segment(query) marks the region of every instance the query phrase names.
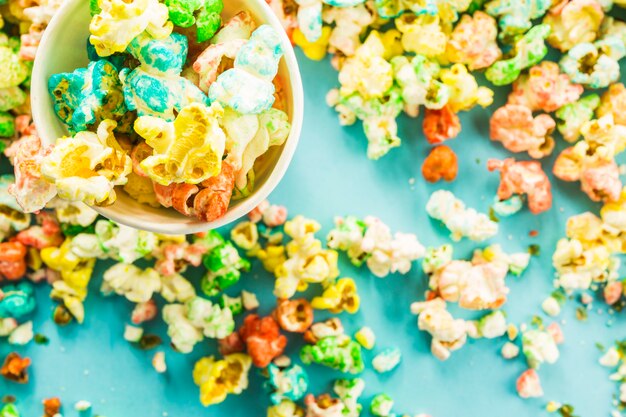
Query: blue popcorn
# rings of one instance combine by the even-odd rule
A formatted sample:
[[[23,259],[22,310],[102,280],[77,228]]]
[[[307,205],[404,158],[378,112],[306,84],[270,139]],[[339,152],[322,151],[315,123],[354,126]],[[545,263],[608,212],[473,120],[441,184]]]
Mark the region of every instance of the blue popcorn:
[[[15,285],[8,285],[0,289],[0,294],[3,294],[0,298],[0,318],[20,318],[34,311],[36,304],[34,296],[34,288],[32,284],[28,282],[22,282]]]
[[[188,52],[188,39],[183,35],[175,33],[164,39],[158,40],[144,34],[135,38],[127,50],[142,64],[133,70],[125,69],[119,74],[124,84],[124,99],[129,110],[136,110],[139,117],[146,116],[159,117],[169,122],[175,120],[175,111],[179,112],[188,105],[194,103],[202,103],[208,106],[210,103],[206,95],[190,81],[180,75],[186,60]]]
[[[284,400],[288,400],[296,402],[304,397],[307,391],[309,382],[308,375],[304,369],[298,365],[292,365],[285,368],[281,368],[271,363],[267,368],[269,380],[264,383],[264,387],[270,394],[270,401],[275,405],[279,404]]]

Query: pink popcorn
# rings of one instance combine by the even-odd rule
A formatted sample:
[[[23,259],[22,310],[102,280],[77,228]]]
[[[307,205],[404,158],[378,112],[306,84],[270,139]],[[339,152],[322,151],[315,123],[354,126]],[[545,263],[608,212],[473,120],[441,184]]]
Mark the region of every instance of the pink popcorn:
[[[490,66],[501,57],[502,54],[496,41],[498,32],[495,19],[480,10],[471,15],[465,14],[463,15],[451,34],[447,45],[446,56],[451,62],[465,64],[471,71],[486,68]]]
[[[219,74],[224,68],[222,65],[225,59],[234,60],[241,47],[246,43],[255,27],[255,24],[251,16],[246,12],[240,12],[227,23],[215,36],[211,41],[212,43],[197,59],[193,65],[193,70],[200,75],[200,87],[205,93],[209,91],[210,86],[215,82]]]
[[[580,97],[584,90],[581,85],[571,83],[570,78],[565,74],[561,74],[558,64],[548,61],[543,62],[530,68],[528,74],[523,75],[518,78],[513,85],[513,90],[508,98],[508,104],[516,104],[525,106],[534,111],[543,111],[549,113],[553,112],[565,105],[576,101]]]
[[[538,375],[534,369],[528,369],[520,375],[520,376],[517,380],[516,387],[518,394],[521,398],[535,398],[543,396],[543,392],[540,380]]]
[[[527,195],[529,208],[533,214],[538,214],[550,209],[552,205],[552,200],[551,185],[547,176],[541,167],[540,163],[535,161],[516,161],[512,158],[508,158],[502,161],[494,159],[490,159],[487,164],[489,171],[500,170],[500,185],[498,191],[498,196],[500,200],[506,200],[512,197],[514,194]]]
[[[251,211],[248,214],[248,218],[249,218],[251,222],[256,223],[260,222],[263,218],[263,213],[269,208],[270,204],[268,200],[264,200],[256,207]]]
[[[19,204],[25,212],[36,212],[44,208],[47,203],[56,195],[56,188],[44,179],[40,170],[41,160],[50,153],[52,148],[43,148],[40,137],[34,136],[24,136],[19,142],[15,151],[13,159],[15,176],[15,184],[11,185],[8,190],[10,194],[14,196]]]
[[[605,302],[609,305],[613,305],[617,303],[620,299],[623,293],[623,286],[622,282],[615,281],[606,285],[603,290],[603,294]]]
[[[287,219],[287,210],[285,206],[271,205],[268,200],[264,200],[254,209],[247,214],[251,222],[258,223],[262,220],[265,225],[271,228],[283,225]]]
[[[39,250],[51,247],[58,247],[63,243],[64,238],[57,220],[50,212],[41,212],[37,214],[36,218],[39,225],[32,226],[29,228],[18,233],[15,239],[26,246],[32,247]]]
[[[28,61],[34,61],[40,43],[43,36],[43,30],[46,28],[36,25],[32,25],[29,30],[29,33],[21,35],[21,43],[19,52],[19,56],[21,60]]]
[[[575,147],[570,147],[562,151],[557,159],[553,168],[553,172],[556,177],[564,181],[572,182],[577,181],[581,181],[581,188],[589,197],[593,201],[614,201],[618,200],[622,189],[622,185],[619,175],[619,168],[614,160],[608,160],[590,155],[581,151],[587,148],[583,142],[579,142]]]
[[[155,267],[156,271],[165,276],[170,276],[175,274],[184,272],[188,265],[197,266],[201,265],[203,256],[207,251],[206,247],[200,244],[191,244],[187,242],[181,243],[167,243],[158,247],[153,254],[157,260]]]
[[[586,42],[593,42],[596,38],[604,17],[604,12],[599,0],[563,0],[552,6],[549,14],[544,18],[544,23],[550,25],[551,32],[547,40],[550,45],[558,49],[562,52],[566,52],[578,44]]]
[[[557,322],[553,322],[546,328],[547,332],[551,335],[554,340],[556,344],[560,344],[564,343],[564,335],[560,326]]]
[[[151,320],[155,318],[158,312],[158,308],[154,300],[150,299],[149,301],[141,303],[137,303],[131,314],[131,320],[133,324],[137,325]]]
[[[541,158],[550,154],[554,148],[554,139],[550,136],[556,126],[555,121],[548,115],[543,114],[533,118],[532,111],[527,107],[523,105],[513,104],[508,104],[495,111],[490,121],[490,136],[491,140],[501,142],[505,148],[513,152],[527,152],[532,158]]]

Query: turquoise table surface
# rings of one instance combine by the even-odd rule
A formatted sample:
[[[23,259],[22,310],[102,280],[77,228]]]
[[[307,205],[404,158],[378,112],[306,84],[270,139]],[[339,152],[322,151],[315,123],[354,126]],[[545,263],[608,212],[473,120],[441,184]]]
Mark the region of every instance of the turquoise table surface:
[[[543,410],[549,399],[573,404],[579,417],[608,417],[617,386],[607,379],[610,371],[598,365],[597,341],[607,346],[624,335],[626,319],[610,316],[598,300],[585,323],[575,320],[576,301],[569,301],[561,316],[566,342],[561,347],[561,359],[554,365],[543,365],[539,371],[546,396],[540,399],[521,400],[515,392],[515,380],[526,367],[522,356],[508,362],[498,353],[507,338],[472,340],[446,362],[440,362],[430,354],[430,335],[417,330],[416,317],[409,313],[410,302],[422,300],[428,282],[417,263],[407,276],[393,275],[383,280],[372,276],[367,269],[355,269],[342,254],[340,260],[341,276],[355,277],[362,300],[361,310],[355,315],[340,315],[350,334],[366,323],[377,335],[376,349],[365,353],[368,364],[380,348],[398,346],[404,355],[400,366],[390,374],[379,375],[369,368],[362,375],[367,385],[361,402],[368,408],[370,399],[379,392],[389,393],[396,401],[395,412],[411,414],[427,413],[433,417],[536,417],[548,414]],[[335,70],[326,62],[312,62],[298,54],[305,83],[306,109],[302,140],[287,175],[272,195],[270,201],[287,206],[291,215],[301,214],[319,220],[324,230],[317,235],[323,239],[332,226],[334,215],[377,215],[395,231],[415,233],[424,245],[438,245],[449,242],[448,231],[427,216],[424,207],[430,193],[441,188],[449,189],[476,210],[487,212],[499,182],[499,175],[486,170],[486,159],[512,156],[502,146],[489,140],[488,115],[505,101],[507,89],[498,90],[496,102],[489,110],[478,109],[462,115],[463,132],[449,144],[460,157],[459,179],[452,183],[427,184],[421,177],[421,164],[429,149],[421,131],[421,120],[402,119],[399,130],[404,144],[376,163],[365,158],[366,140],[359,126],[340,128],[334,111],[325,105],[325,93],[337,85]],[[16,395],[23,417],[34,417],[42,415],[41,399],[53,396],[62,398],[66,417],[78,415],[72,404],[83,399],[93,403],[93,415],[112,417],[206,416],[263,417],[270,402],[261,385],[264,379],[255,368],[250,373],[250,388],[241,396],[231,396],[221,405],[203,408],[191,375],[196,359],[216,352],[215,340],[198,344],[192,354],[182,355],[163,345],[169,370],[161,376],[150,367],[154,351],[140,351],[122,338],[125,324],[129,322],[131,303],[120,297],[103,297],[99,291],[102,271],[110,264],[101,262],[90,285],[85,324],[58,328],[51,320],[53,305],[48,298],[49,287],[41,284],[37,291],[38,308],[33,318],[35,331],[51,338],[47,346],[31,343],[17,351],[32,358],[31,381],[23,386],[0,380],[0,394]],[[535,217],[526,210],[500,222],[500,234],[487,243],[500,243],[507,252],[525,251],[531,243],[540,245],[541,255],[532,258],[530,268],[520,277],[506,278],[512,292],[504,309],[512,323],[529,322],[533,315],[543,315],[540,304],[551,291],[554,272],[550,260],[557,241],[563,234],[568,216],[597,208],[575,185],[553,180],[554,204],[552,210]],[[252,272],[245,275],[238,286],[226,292],[232,295],[245,288],[259,293],[262,314],[268,314],[276,303],[272,294],[273,278],[256,263]],[[330,391],[332,381],[345,375],[316,365],[306,367],[311,377],[310,392],[317,394]],[[467,257],[480,245],[466,240],[455,245],[455,257]],[[160,334],[167,343],[166,329],[160,319],[146,325],[146,331]],[[292,337],[285,353],[296,358],[301,344]],[[541,161],[548,172],[564,143],[561,139],[553,156]],[[0,341],[0,358],[14,348]],[[475,317],[470,312],[452,309],[460,317]],[[201,270],[186,273],[197,283]],[[532,229],[541,231],[535,239],[528,236]],[[316,313],[316,319],[326,318],[326,314]],[[315,287],[307,295],[320,291]]]

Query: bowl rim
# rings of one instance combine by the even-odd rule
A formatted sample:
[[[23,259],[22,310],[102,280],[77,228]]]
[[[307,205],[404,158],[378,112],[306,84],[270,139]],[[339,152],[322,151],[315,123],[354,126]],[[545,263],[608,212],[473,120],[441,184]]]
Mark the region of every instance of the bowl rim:
[[[304,115],[304,93],[301,75],[294,48],[281,23],[265,0],[241,0],[242,3],[255,2],[262,12],[255,16],[259,24],[268,24],[277,31],[283,44],[284,53],[283,57],[289,77],[289,90],[291,94],[291,130],[280,154],[263,185],[258,188],[234,208],[230,208],[223,217],[212,222],[202,222],[190,217],[188,223],[161,223],[157,221],[146,221],[143,217],[128,215],[114,209],[115,205],[104,207],[91,207],[103,216],[117,223],[138,229],[169,235],[191,234],[215,229],[237,221],[258,206],[278,185],[286,173],[295,153],[301,135]],[[52,19],[43,35],[33,64],[31,96],[31,110],[35,126],[48,127],[44,114],[54,111],[46,105],[48,92],[45,66],[43,61],[54,43],[56,34],[62,30],[61,26],[69,12],[86,0],[66,0]],[[51,143],[44,133],[38,131],[42,144],[47,145]],[[172,209],[159,208],[166,211]]]

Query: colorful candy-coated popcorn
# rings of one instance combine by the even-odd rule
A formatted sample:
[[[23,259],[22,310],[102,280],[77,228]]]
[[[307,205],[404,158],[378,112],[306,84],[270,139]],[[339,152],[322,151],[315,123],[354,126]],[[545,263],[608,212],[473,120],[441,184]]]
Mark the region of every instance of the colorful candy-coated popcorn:
[[[543,396],[543,391],[539,377],[538,373],[533,369],[528,369],[521,374],[516,383],[516,388],[518,395],[522,398],[534,398]]]
[[[423,55],[429,58],[434,58],[445,53],[448,36],[443,30],[440,24],[440,18],[438,14],[432,15],[428,14],[424,14],[417,16],[410,14],[405,14],[395,19],[395,27],[402,33],[402,44],[405,51]]]
[[[507,329],[507,325],[505,316],[502,311],[498,310],[488,314],[482,317],[478,320],[477,324],[478,336],[490,339],[500,337],[506,334]]]
[[[452,233],[451,238],[457,242],[463,237],[467,237],[475,241],[482,241],[490,238],[496,235],[498,231],[498,224],[490,220],[487,215],[478,212],[471,208],[466,208],[464,203],[458,199],[449,191],[441,190],[432,194],[426,206],[426,210],[430,217],[442,221]]]
[[[376,337],[372,329],[366,326],[364,326],[355,333],[355,340],[362,346],[366,349],[371,350],[375,346]]]
[[[234,332],[224,338],[218,339],[218,349],[221,355],[228,355],[232,353],[239,353],[245,351],[245,345],[241,339],[238,332]]]
[[[327,309],[336,314],[345,311],[351,314],[353,314],[357,312],[360,306],[360,298],[357,293],[357,286],[353,279],[349,278],[342,278],[326,287],[322,295],[313,299],[311,303],[311,306],[316,309]]]
[[[91,37],[90,42],[96,49],[99,56],[105,57],[124,52],[133,40],[140,35],[144,34],[159,39],[166,38],[172,32],[173,26],[168,20],[168,10],[166,5],[162,4],[157,0],[101,0],[98,4],[100,12],[93,17],[90,26]]]
[[[415,1],[409,0],[376,0],[375,3],[378,14],[385,19],[394,18],[401,15],[406,11],[410,11],[417,16],[425,14],[432,15],[437,15],[439,11],[438,9],[436,0]]]
[[[259,236],[257,224],[246,220],[237,224],[231,231],[230,235],[231,239],[236,246],[247,251],[255,250],[259,248]]]
[[[394,403],[393,399],[387,394],[382,393],[375,395],[370,404],[370,411],[374,416],[383,417],[387,417],[391,415],[391,411],[393,407]]]
[[[219,304],[222,308],[226,308],[230,309],[233,315],[237,315],[243,313],[243,306],[241,296],[231,297],[225,294],[221,294],[219,300]]]
[[[173,346],[179,351],[183,353],[188,353],[192,351],[195,344],[202,341],[203,337],[221,339],[231,334],[235,327],[231,310],[227,308],[220,308],[220,306],[200,297],[195,297],[182,304],[172,304],[166,305],[163,309],[163,319],[168,325],[168,334],[172,341]]]
[[[86,228],[93,224],[98,217],[98,213],[83,203],[72,203],[58,198],[51,201],[46,207],[53,209],[59,223],[69,226],[76,226]]]
[[[282,299],[277,301],[277,307],[274,313],[274,316],[282,329],[289,332],[302,333],[306,332],[313,322],[314,318],[313,306],[305,299],[290,300]]]
[[[530,211],[534,214],[539,214],[550,209],[552,205],[552,198],[551,185],[547,176],[541,167],[540,163],[535,161],[516,161],[512,158],[508,158],[502,161],[491,159],[487,162],[489,171],[500,170],[500,184],[497,195],[502,200],[507,200],[515,194],[527,196]]]
[[[287,207],[276,205],[272,205],[266,200],[265,200],[249,213],[248,216],[253,223],[259,223],[261,220],[267,226],[271,228],[283,225],[287,219]]]
[[[3,417],[20,417],[21,415],[17,407],[14,403],[8,403],[3,405],[3,406],[0,410],[0,416]]]
[[[592,43],[588,42],[577,44],[566,53],[561,59],[559,63],[562,71],[569,76],[572,82],[584,85],[594,89],[607,87],[612,83],[618,80],[620,75],[620,67],[619,62],[626,54],[626,46],[621,38],[612,34]]]
[[[219,71],[225,58],[234,60],[242,46],[247,42],[256,26],[250,14],[246,12],[240,12],[228,21],[213,38],[210,45],[200,54],[193,65],[193,70],[200,76],[200,88],[207,94],[210,87],[216,80],[219,74]]]
[[[27,344],[34,339],[33,324],[32,320],[22,324],[13,330],[8,339],[9,344],[21,346],[27,345]]]
[[[532,24],[532,20],[542,17],[548,10],[552,4],[552,0],[490,0],[484,6],[484,10],[490,15],[499,19],[500,35],[501,40],[506,41],[531,29]]]
[[[425,180],[429,182],[435,183],[443,179],[448,182],[453,181],[456,179],[458,171],[458,162],[457,157],[453,150],[445,145],[441,145],[432,149],[422,165],[422,174]]]
[[[34,289],[33,285],[27,282],[22,282],[17,284],[4,286],[0,291],[0,318],[13,318],[18,319],[29,314],[34,311],[36,304],[34,296]]]
[[[5,279],[11,281],[19,280],[26,274],[27,264],[26,266],[27,247],[18,241],[14,242],[6,242],[0,243],[0,281]]]
[[[330,282],[339,276],[337,265],[338,254],[333,250],[323,249],[320,241],[316,239],[314,233],[320,229],[320,225],[316,222],[305,218],[300,215],[285,224],[285,233],[293,239],[286,245],[288,259],[276,268],[275,273],[276,279],[274,293],[278,298],[290,298],[299,290],[304,290],[309,283],[319,283]]]
[[[168,276],[184,272],[190,264],[196,267],[202,264],[202,257],[206,252],[206,248],[200,244],[190,244],[186,241],[182,243],[170,242],[161,242],[152,254],[157,260],[154,268],[160,275]]]
[[[150,300],[144,303],[138,303],[134,308],[131,314],[131,319],[132,323],[137,325],[151,320],[155,318],[158,313],[158,308],[154,300]]]
[[[314,344],[318,342],[321,338],[332,336],[341,336],[345,334],[343,326],[339,318],[334,317],[329,319],[322,322],[314,323],[311,327],[304,335],[304,340],[309,343]]]
[[[246,259],[241,257],[231,242],[226,242],[210,250],[203,258],[203,262],[208,271],[207,275],[203,279],[201,284],[203,292],[209,296],[214,296],[238,282],[241,276],[241,271],[248,271],[250,268],[250,262]]]
[[[496,195],[494,198],[494,202],[491,207],[494,211],[497,216],[506,217],[511,216],[519,212],[523,207],[524,202],[523,202],[522,198],[517,195],[515,195],[510,198],[506,200],[500,200]]]
[[[304,417],[304,410],[295,403],[291,401],[287,400],[283,400],[280,404],[268,407],[267,413],[267,417]]]
[[[532,66],[540,62],[546,55],[548,51],[545,41],[551,30],[549,25],[539,25],[533,27],[526,33],[517,40],[513,49],[509,53],[510,58],[502,60],[496,62],[488,68],[485,74],[487,79],[497,86],[507,85],[513,83],[519,76],[523,70]],[[508,1],[512,2],[517,0],[494,0],[497,1]]]
[[[401,360],[401,351],[397,348],[387,348],[382,351],[376,355],[372,361],[372,365],[376,372],[380,373],[384,373],[389,372],[396,368],[399,364]]]
[[[113,133],[116,126],[115,121],[105,120],[98,128],[98,133],[86,132],[81,132],[72,138],[67,137],[58,139],[51,153],[42,159],[41,172],[44,178],[55,185],[59,196],[64,199],[72,201],[81,201],[89,205],[108,205],[114,202],[116,198],[114,186],[125,184],[127,175],[131,172],[132,166],[130,158],[122,150]]]
[[[209,105],[209,100],[195,84],[180,75],[187,58],[188,50],[188,39],[183,35],[175,33],[163,39],[155,39],[147,35],[139,36],[133,40],[129,47],[129,51],[141,64],[133,69],[125,68],[119,73],[123,84],[124,97],[127,108],[132,111],[137,111],[138,116],[153,116],[163,120],[156,126],[160,126],[175,119],[175,112],[179,112],[190,104],[197,103]]]
[[[368,140],[367,156],[371,159],[376,160],[387,154],[390,150],[400,145],[400,141],[396,119],[402,111],[404,104],[398,88],[393,87],[385,97],[366,100],[357,92],[343,97],[339,90],[331,90],[327,97],[327,103],[338,111],[341,125],[353,125],[357,119],[362,120],[365,134]]]
[[[450,68],[442,69],[438,75],[442,83],[449,88],[450,94],[447,104],[452,112],[467,111],[471,110],[474,106],[479,105],[484,108],[490,106],[493,101],[493,91],[485,87],[479,87],[476,80],[463,64],[453,64]]]
[[[29,71],[28,67],[9,46],[0,46],[0,63],[3,69],[2,74],[0,77],[0,89],[8,88],[18,86],[27,78]]]
[[[313,345],[307,345],[303,347],[300,353],[300,358],[304,364],[316,363],[344,372],[356,374],[362,372],[364,368],[364,364],[362,356],[361,346],[346,335],[340,335],[336,336],[327,336],[320,339]]]
[[[498,141],[502,143],[504,147],[512,152],[527,152],[531,157],[539,159],[544,157],[550,154],[554,148],[555,142],[551,135],[556,126],[556,122],[549,115],[543,114],[533,117],[531,109],[521,104],[507,104],[494,112],[490,120],[490,137],[492,141]]]
[[[544,18],[543,23],[551,26],[551,33],[547,40],[551,46],[565,52],[569,50],[579,43],[592,42],[595,40],[604,17],[604,12],[600,3],[595,0],[573,0],[564,2],[562,7],[554,8]]]
[[[254,165],[257,159],[267,152],[270,147],[281,146],[288,138],[291,126],[286,113],[281,110],[272,108],[257,114],[243,115],[231,109],[226,109],[221,122],[226,136],[226,149],[228,154],[225,161],[232,165],[236,175],[235,184],[238,191],[244,196],[249,195],[254,185]]]
[[[41,164],[44,158],[48,156],[52,152],[52,148],[44,148],[39,137],[35,135],[24,137],[15,144],[13,160],[15,176],[15,182],[8,187],[8,192],[14,196],[17,202],[23,211],[27,213],[31,213],[41,210],[57,193],[56,187],[48,182],[43,176],[41,170]]]
[[[234,353],[226,356],[221,360],[217,360],[213,357],[206,357],[201,359],[195,364],[193,372],[194,383],[200,387],[200,401],[205,407],[223,402],[229,394],[241,394],[248,386],[248,375],[251,364],[251,359],[248,355],[241,353]]]
[[[343,412],[344,406],[340,399],[331,397],[329,394],[322,394],[316,397],[312,394],[308,394],[305,399],[306,413],[305,417],[338,417],[343,416]]]
[[[456,113],[452,111],[451,107],[446,104],[443,108],[435,110],[427,108],[425,114],[423,122],[423,131],[427,141],[431,144],[440,144],[448,140],[455,138],[460,133],[461,129],[460,119]]]
[[[210,40],[220,28],[221,24],[221,15],[224,5],[222,0],[166,0],[165,3],[169,10],[169,18],[174,25],[181,27],[186,28],[196,25],[197,31],[197,42],[201,43]]]
[[[522,333],[522,350],[527,360],[529,367],[533,369],[538,369],[542,363],[554,364],[558,360],[559,356],[559,351],[554,337],[547,331],[532,329]]]
[[[333,386],[333,391],[338,395],[344,406],[343,415],[349,417],[358,417],[361,413],[362,409],[362,405],[358,403],[359,398],[362,394],[365,387],[365,383],[363,379],[359,378],[354,378],[352,379],[337,379]]]
[[[318,41],[323,34],[323,3],[336,8],[348,8],[360,5],[366,0],[294,0],[298,7],[297,18],[298,26],[308,41],[313,42]]]
[[[457,302],[462,308],[478,310],[499,308],[505,303],[509,290],[506,286],[505,279],[509,271],[519,274],[528,266],[529,254],[506,255],[498,245],[493,245],[482,251],[476,250],[471,261],[458,261],[451,258],[451,249],[444,247],[438,249],[434,248],[430,249],[431,257],[424,265],[424,271],[430,275],[429,285],[431,290],[436,292],[444,301]]]
[[[293,365],[286,368],[280,368],[273,364],[269,364],[267,368],[268,376],[269,380],[264,383],[264,387],[270,394],[270,399],[273,405],[281,404],[284,400],[297,401],[303,398],[308,388],[308,375],[304,369],[297,365]]]
[[[272,360],[282,354],[287,344],[287,340],[285,336],[281,334],[279,326],[275,319],[271,317],[260,317],[257,315],[253,314],[246,317],[242,326],[239,330],[239,334],[246,345],[248,353],[251,357],[254,365],[260,368],[264,368],[269,365]]]
[[[242,114],[258,114],[270,109],[274,103],[275,86],[272,82],[278,71],[278,66],[284,51],[279,35],[271,26],[263,25],[253,32],[248,42],[240,48],[235,58],[234,67],[219,75],[216,82],[212,84],[209,90],[209,97],[212,102],[217,101],[225,107],[229,107]]]
[[[426,108],[435,110],[443,108],[448,101],[451,93],[448,87],[437,79],[441,68],[436,61],[428,60],[424,55],[417,55],[410,59],[404,56],[395,57],[391,61],[394,79],[401,88],[401,96],[404,103],[404,109],[407,114],[412,117],[416,117],[419,113],[419,107],[423,104]]]
[[[411,312],[418,316],[418,328],[429,333],[432,337],[431,346],[431,351],[435,357],[443,361],[448,359],[453,351],[460,349],[465,343],[467,339],[468,323],[461,319],[455,319],[447,310],[445,301],[439,298],[436,298],[432,300],[424,302],[416,302],[411,305]]]
[[[556,63],[548,61],[544,61],[539,64],[530,68],[527,75],[525,74],[519,77],[513,85],[513,92],[509,95],[508,104],[514,104],[526,106],[533,111],[542,111],[549,113],[556,111],[565,105],[575,102],[583,92],[583,86],[576,84],[572,84],[568,76],[560,73],[559,67]]]
[[[553,172],[557,178],[567,181],[580,181],[582,190],[594,201],[612,201],[618,199],[622,188],[618,167],[614,159],[617,154],[621,153],[626,145],[626,127],[614,123],[612,114],[608,114],[602,118],[584,123],[580,129],[584,139],[573,146],[565,149],[558,157],[553,168]]]
[[[309,41],[302,31],[298,28],[295,29],[292,36],[294,44],[300,47],[307,58],[316,61],[321,61],[326,57],[332,30],[329,26],[326,26],[321,29],[321,33],[318,39],[313,42]]]
[[[257,251],[255,255],[262,263],[264,269],[271,273],[275,273],[278,267],[284,264],[287,260],[285,246],[268,245],[264,248]]]
[[[69,128],[71,132],[78,132],[87,130],[92,125],[98,125],[103,121],[109,119],[121,124],[128,110],[125,104],[122,86],[117,68],[106,60],[98,60],[90,63],[87,68],[78,69],[71,73],[62,73],[53,75],[48,81],[48,89],[53,100],[56,114]]]
[[[622,83],[616,83],[610,85],[607,91],[601,96],[601,100],[598,108],[597,104],[597,95],[588,96],[596,98],[588,107],[592,107],[592,103],[597,105],[593,108],[597,107],[597,117],[601,118],[611,113],[613,116],[615,124],[626,125],[626,89]],[[585,120],[591,120],[591,116]]]
[[[406,274],[411,270],[412,262],[422,257],[424,253],[424,248],[413,234],[398,233],[392,235],[391,230],[379,219],[369,215],[363,221],[351,216],[344,218],[335,218],[335,227],[327,237],[327,243],[330,248],[346,251],[352,263],[356,266],[360,266],[365,263],[374,275],[382,278],[392,273]]]
[[[13,137],[16,131],[15,117],[8,112],[21,106],[25,103],[29,96],[18,86],[14,86],[0,89],[0,111],[2,111],[4,128],[1,137]],[[13,133],[9,134],[10,130]]]
[[[486,68],[490,66],[501,57],[502,54],[496,40],[498,32],[496,22],[492,17],[481,11],[477,11],[472,15],[464,14],[450,35],[446,48],[446,58],[452,62],[466,65],[471,71]]]
[[[22,384],[28,383],[29,378],[27,369],[31,364],[31,359],[27,357],[21,357],[17,352],[10,352],[5,358],[2,366],[0,369],[0,373],[5,379]],[[8,416],[11,416],[14,410],[8,409]],[[14,413],[19,417],[19,413]],[[4,407],[2,411],[4,414]]]
[[[136,303],[141,303],[149,301],[155,292],[159,292],[161,288],[161,277],[158,272],[151,268],[143,270],[133,265],[118,263],[105,271],[103,275],[103,282],[101,291],[106,294],[113,292],[124,296],[130,301]]]
[[[174,182],[185,182],[193,184],[197,184],[219,173],[221,169],[221,159],[224,152],[226,138],[218,123],[223,113],[219,106],[206,107],[200,104],[193,104],[182,109],[173,124],[154,117],[145,116],[138,119],[135,125],[135,130],[146,139],[146,143],[154,149],[154,154],[145,159],[141,163],[142,170],[155,181],[163,185],[168,185]]]
[[[581,135],[581,127],[586,123],[592,120],[594,116],[594,112],[597,108],[598,117],[602,117],[609,112],[601,105],[601,101],[599,96],[595,94],[591,94],[582,98],[575,102],[566,105],[557,110],[555,114],[557,119],[557,128],[565,140],[571,143],[577,141]],[[626,122],[626,118],[622,121]],[[609,92],[612,90],[609,87]]]
[[[324,9],[322,14],[324,22],[330,25],[334,24],[334,27],[326,26],[322,28],[322,36],[319,41],[324,38],[326,28],[330,29],[328,41],[328,51],[334,54],[340,53],[347,57],[353,56],[358,48],[361,44],[361,36],[368,26],[372,24],[374,20],[373,13],[363,4],[355,6],[343,8],[333,7]],[[385,34],[383,34],[383,44],[385,44]],[[324,50],[324,57],[326,54],[326,50]]]

